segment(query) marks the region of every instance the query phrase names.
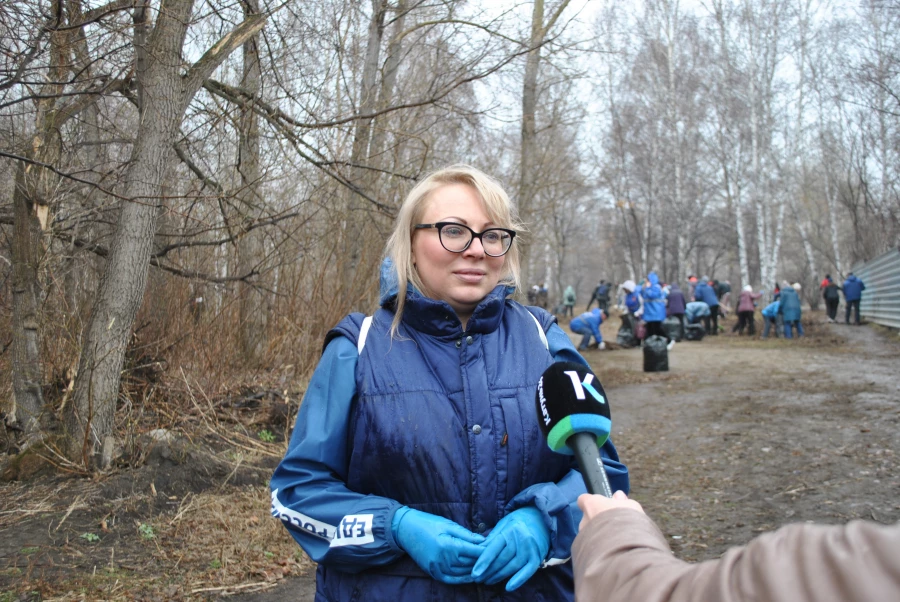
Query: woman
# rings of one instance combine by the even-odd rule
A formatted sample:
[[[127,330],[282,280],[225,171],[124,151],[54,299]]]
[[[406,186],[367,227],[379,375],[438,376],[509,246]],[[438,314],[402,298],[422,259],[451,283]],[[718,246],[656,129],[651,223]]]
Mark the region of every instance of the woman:
[[[780,305],[779,312],[783,317],[785,338],[791,339],[793,330],[796,329],[798,338],[803,336],[804,332],[801,321],[802,313],[801,302],[799,296],[801,285],[795,282],[791,285],[785,282],[782,287],[780,298]]]
[[[574,317],[574,308],[576,301],[576,293],[573,285],[568,285],[563,294],[564,308],[563,317]]]
[[[748,333],[751,337],[755,335],[755,330],[754,315],[756,306],[756,302],[762,295],[762,293],[753,293],[752,285],[745,285],[742,290],[737,307],[738,323],[733,327],[732,332],[736,332],[741,336],[746,325],[749,328]]]
[[[646,324],[646,336],[659,336],[667,339],[667,345],[670,350],[673,343],[673,339],[669,338],[662,326],[662,322],[666,317],[666,296],[659,284],[658,275],[653,271],[651,271],[644,282],[641,292],[641,296],[643,300],[643,318]]]
[[[496,182],[472,167],[458,166],[435,172],[415,186],[402,206],[386,250],[390,263],[383,267],[381,306],[370,319],[353,313],[328,334],[322,358],[310,382],[288,450],[271,481],[273,515],[280,517],[293,537],[318,564],[316,602],[354,600],[573,600],[570,550],[581,516],[576,501],[585,486],[571,458],[551,452],[539,431],[534,398],[541,373],[554,361],[583,361],[551,315],[541,309],[525,307],[507,298],[518,284],[519,256],[514,241],[517,226],[508,197]],[[628,488],[627,469],[617,461],[616,449],[609,443],[600,450],[614,489]]]

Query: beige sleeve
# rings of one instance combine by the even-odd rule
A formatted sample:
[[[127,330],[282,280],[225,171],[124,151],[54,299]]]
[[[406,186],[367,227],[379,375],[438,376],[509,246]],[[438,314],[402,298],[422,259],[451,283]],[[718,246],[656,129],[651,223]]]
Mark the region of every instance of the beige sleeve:
[[[729,550],[720,559],[692,565],[674,558],[661,532],[648,517],[632,510],[618,509],[605,512],[587,525],[577,537],[573,546],[576,598],[580,602],[727,602],[750,601],[789,602],[815,601],[820,602],[880,602],[900,599],[900,523],[890,526],[858,521],[842,526],[795,524],[756,538],[746,546]]]

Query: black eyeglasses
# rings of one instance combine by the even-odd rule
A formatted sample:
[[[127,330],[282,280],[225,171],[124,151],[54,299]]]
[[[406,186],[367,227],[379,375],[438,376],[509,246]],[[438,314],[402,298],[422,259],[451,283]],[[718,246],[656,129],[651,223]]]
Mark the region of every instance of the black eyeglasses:
[[[489,228],[479,233],[464,225],[454,222],[439,222],[430,224],[418,224],[413,227],[417,229],[427,229],[434,228],[438,229],[440,242],[445,249],[454,253],[460,253],[468,249],[475,237],[479,239],[486,254],[492,257],[499,257],[505,255],[509,250],[516,234],[514,230],[502,228]]]

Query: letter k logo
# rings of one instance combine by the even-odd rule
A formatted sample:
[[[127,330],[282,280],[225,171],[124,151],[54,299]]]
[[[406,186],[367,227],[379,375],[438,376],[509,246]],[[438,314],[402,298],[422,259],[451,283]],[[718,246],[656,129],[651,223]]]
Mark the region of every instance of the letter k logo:
[[[594,375],[590,373],[586,374],[583,381],[579,379],[579,375],[575,370],[563,372],[571,378],[576,397],[579,400],[584,400],[586,399],[584,391],[586,389],[590,392],[593,398],[601,404],[605,404],[605,399],[592,385]]]

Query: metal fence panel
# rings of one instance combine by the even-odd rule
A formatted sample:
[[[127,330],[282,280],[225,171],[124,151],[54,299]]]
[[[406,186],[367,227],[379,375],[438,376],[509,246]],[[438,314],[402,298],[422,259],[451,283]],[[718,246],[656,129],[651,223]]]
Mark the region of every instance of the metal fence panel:
[[[864,264],[855,267],[853,273],[862,280],[866,288],[862,296],[860,304],[860,312],[867,320],[887,326],[900,329],[900,249],[894,249]]]

